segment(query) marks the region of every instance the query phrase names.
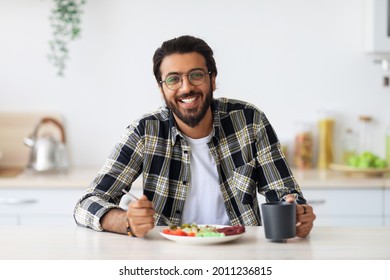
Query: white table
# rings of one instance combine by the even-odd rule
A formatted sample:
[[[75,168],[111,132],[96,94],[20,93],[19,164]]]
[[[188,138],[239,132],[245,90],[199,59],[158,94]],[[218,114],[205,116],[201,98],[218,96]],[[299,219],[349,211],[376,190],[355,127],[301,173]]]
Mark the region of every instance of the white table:
[[[245,235],[233,242],[216,245],[185,245],[164,239],[158,232],[162,228],[156,228],[144,238],[133,238],[123,235],[106,232],[96,232],[92,230],[80,227],[39,227],[15,226],[0,228],[0,259],[5,260],[35,259],[42,260],[109,260],[124,260],[128,259],[145,260],[165,260],[169,259],[188,260],[200,260],[204,259],[217,260],[224,259],[228,260],[241,259],[253,260],[260,259],[278,260],[293,259],[301,260],[312,259],[320,260],[357,259],[369,260],[390,259],[390,227],[367,228],[329,227],[315,227],[309,238],[302,239],[298,238],[291,239],[284,243],[274,243],[265,239],[263,227],[247,227]]]

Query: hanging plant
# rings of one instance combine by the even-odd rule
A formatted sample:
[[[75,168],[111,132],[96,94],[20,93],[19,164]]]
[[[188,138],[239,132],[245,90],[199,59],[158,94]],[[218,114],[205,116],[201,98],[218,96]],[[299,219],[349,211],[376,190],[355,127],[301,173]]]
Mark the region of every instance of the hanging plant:
[[[66,63],[69,58],[69,49],[68,44],[72,41],[80,37],[81,31],[81,23],[82,7],[86,2],[86,0],[54,0],[54,8],[51,10],[51,14],[49,18],[53,32],[52,35],[52,40],[49,41],[50,48],[50,52],[48,56],[49,59],[57,69],[57,74],[60,76],[64,76],[64,71],[66,67]]]

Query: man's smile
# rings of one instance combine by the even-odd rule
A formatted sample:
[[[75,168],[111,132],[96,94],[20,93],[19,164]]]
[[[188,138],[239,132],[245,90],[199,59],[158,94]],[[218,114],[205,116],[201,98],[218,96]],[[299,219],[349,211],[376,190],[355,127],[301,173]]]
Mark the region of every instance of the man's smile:
[[[196,101],[194,100],[198,97],[190,97],[192,98],[179,99],[180,102],[185,103],[192,103],[190,102]]]
[[[189,94],[191,95],[186,95],[182,97],[179,97],[177,100],[180,105],[180,107],[187,109],[191,109],[198,106],[201,100],[201,95],[199,94]]]

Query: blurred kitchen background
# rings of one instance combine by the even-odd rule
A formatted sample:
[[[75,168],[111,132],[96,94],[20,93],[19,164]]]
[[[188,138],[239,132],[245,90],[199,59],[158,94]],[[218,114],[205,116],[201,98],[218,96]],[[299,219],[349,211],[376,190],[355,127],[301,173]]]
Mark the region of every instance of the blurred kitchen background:
[[[59,116],[63,119],[68,142],[69,160],[72,166],[92,166],[101,165],[127,125],[133,120],[163,104],[152,70],[152,56],[155,50],[165,40],[185,34],[193,35],[205,39],[214,50],[218,69],[216,97],[223,96],[250,101],[266,113],[283,144],[287,146],[287,154],[293,153],[293,143],[297,128],[303,123],[317,131],[317,123],[324,113],[334,118],[335,158],[340,148],[338,144],[345,129],[359,130],[359,116],[366,115],[372,117],[370,136],[373,142],[372,151],[381,156],[385,156],[385,130],[390,124],[390,87],[384,85],[384,76],[389,76],[375,60],[379,58],[367,51],[365,4],[364,0],[247,0],[243,1],[213,0],[186,1],[172,0],[165,1],[91,0],[82,6],[81,37],[69,44],[69,56],[63,78],[57,75],[57,70],[47,58],[50,51],[49,44],[53,32],[49,19],[55,0],[0,0],[0,112],[37,113],[48,112]],[[21,143],[24,150],[29,149]]]
[[[390,94],[388,62],[390,58],[390,0],[211,0],[183,1],[88,0],[81,7],[80,37],[68,44],[70,58],[65,61],[63,76],[58,76],[58,70],[48,58],[51,53],[49,43],[54,38],[51,18],[57,4],[70,5],[66,0],[0,0],[0,225],[74,225],[72,214],[76,202],[91,182],[125,129],[132,121],[164,104],[152,71],[152,55],[163,41],[185,34],[201,37],[214,49],[218,70],[216,97],[224,96],[249,101],[265,112],[277,133],[303,192],[317,215],[316,225],[357,226],[390,226],[390,185],[389,168],[376,171],[343,172],[343,156],[352,151],[360,152],[362,147],[381,158],[386,158],[385,137],[388,132],[390,159]],[[138,195],[142,194],[142,183],[136,180],[131,190]],[[44,172],[36,172],[25,168],[29,162],[34,169]],[[337,169],[329,170],[331,162],[339,164]],[[54,167],[66,172],[51,172]],[[80,4],[82,0],[68,1]]]

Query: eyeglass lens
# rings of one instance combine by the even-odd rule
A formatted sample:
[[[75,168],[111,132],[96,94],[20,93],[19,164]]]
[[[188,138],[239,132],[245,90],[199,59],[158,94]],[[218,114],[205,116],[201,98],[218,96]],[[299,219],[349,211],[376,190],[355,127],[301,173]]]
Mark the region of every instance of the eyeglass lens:
[[[203,70],[195,70],[191,71],[187,74],[189,82],[193,85],[198,86],[202,85],[204,83],[206,74]],[[186,75],[185,74],[179,75],[181,74],[171,74],[166,77],[165,81],[164,81],[169,89],[175,90],[180,88],[182,84],[183,80],[182,76]]]

